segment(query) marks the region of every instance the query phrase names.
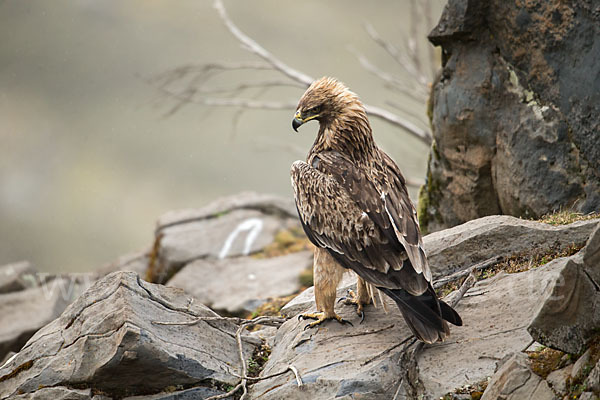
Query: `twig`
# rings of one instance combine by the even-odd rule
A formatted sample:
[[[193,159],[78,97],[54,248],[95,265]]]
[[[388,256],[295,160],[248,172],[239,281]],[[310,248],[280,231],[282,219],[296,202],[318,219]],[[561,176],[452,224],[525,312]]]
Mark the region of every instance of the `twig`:
[[[244,357],[242,337],[243,330],[256,325],[279,326],[288,319],[280,317],[260,316],[250,320],[234,317],[210,316],[212,317],[200,317],[187,321],[180,321],[176,322],[170,321],[152,321],[151,323],[155,325],[160,325],[173,326],[178,325],[189,326],[194,325],[202,321],[228,321],[239,325],[236,331],[236,339],[242,374],[240,375],[230,372],[228,373],[242,380],[232,389],[226,393],[213,396],[205,400],[214,400],[223,399],[231,396],[241,389],[242,393],[240,400],[246,399],[247,391],[247,381],[256,381],[270,378],[281,375],[288,371],[292,371],[295,375],[298,386],[302,386],[302,381],[298,372],[294,366],[290,365],[283,371],[269,376],[256,378],[247,376],[247,366]]]
[[[412,62],[410,58],[407,57],[389,42],[382,38],[372,25],[368,23],[365,24],[365,29],[372,40],[383,48],[398,64],[400,66],[415,79],[415,81],[422,85],[426,85],[428,80],[417,68]]]
[[[398,78],[382,70],[369,61],[365,56],[361,54],[353,48],[349,46],[349,51],[353,53],[363,68],[385,82],[393,89],[419,102],[424,103],[427,97],[425,90],[421,87],[413,88],[409,88]]]
[[[456,272],[450,275],[441,278],[435,281],[433,285],[434,289],[437,289],[450,282],[452,282],[469,275],[473,272],[484,269],[488,268],[498,263],[502,260],[502,256],[496,256],[489,259],[485,260],[465,269]]]

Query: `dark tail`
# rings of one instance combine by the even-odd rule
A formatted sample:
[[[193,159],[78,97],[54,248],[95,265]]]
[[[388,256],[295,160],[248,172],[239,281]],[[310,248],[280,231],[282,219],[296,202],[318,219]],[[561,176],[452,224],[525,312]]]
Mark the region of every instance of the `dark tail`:
[[[438,341],[443,341],[449,333],[448,322],[458,326],[462,326],[462,320],[456,311],[443,301],[438,299],[430,284],[428,290],[421,295],[417,296],[412,295],[403,289],[398,289],[378,288],[394,300],[398,306],[407,324],[413,333],[418,339],[427,343],[434,343]]]

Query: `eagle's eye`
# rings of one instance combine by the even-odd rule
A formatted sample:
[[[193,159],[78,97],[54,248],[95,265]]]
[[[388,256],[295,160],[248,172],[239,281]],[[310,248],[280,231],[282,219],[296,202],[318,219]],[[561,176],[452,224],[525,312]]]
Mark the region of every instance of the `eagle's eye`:
[[[320,113],[321,109],[321,106],[316,106],[309,110],[309,111],[311,115],[315,115],[319,113]]]

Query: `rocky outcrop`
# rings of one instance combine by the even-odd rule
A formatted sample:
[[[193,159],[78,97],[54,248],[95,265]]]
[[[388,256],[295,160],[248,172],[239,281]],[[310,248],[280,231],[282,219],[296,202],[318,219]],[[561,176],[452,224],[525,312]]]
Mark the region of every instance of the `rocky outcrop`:
[[[293,377],[283,376],[263,381],[253,386],[252,395],[259,399],[300,398],[307,393],[314,398],[331,398],[361,392],[366,398],[383,399],[391,398],[397,389],[404,366],[399,363],[405,349],[400,344],[411,335],[394,303],[386,298],[387,312],[381,307],[366,307],[366,321],[361,325],[353,307],[339,305],[336,311],[356,325],[351,327],[330,323],[317,330],[304,331],[305,322],[292,318],[279,329],[274,340],[274,350],[264,370],[265,375],[273,372],[293,362],[304,375],[306,387],[304,392],[298,392]],[[509,353],[522,351],[531,340],[526,328],[534,316],[536,305],[546,285],[555,280],[559,266],[551,263],[544,267],[514,274],[501,274],[479,282],[469,290],[456,309],[464,320],[464,326],[451,328],[452,334],[448,341],[425,347],[418,357],[412,372],[414,377],[406,391],[416,395],[427,395],[433,399],[464,385],[480,381],[493,374],[497,361]],[[291,317],[315,309],[312,287],[284,307],[281,312]],[[349,277],[338,291],[338,297],[344,296],[353,279]]]
[[[489,216],[442,231],[424,236],[424,244],[434,278],[446,275],[455,271],[495,257],[509,257],[523,253],[557,251],[571,245],[581,246],[586,243],[591,233],[598,224],[598,220],[579,221],[571,224],[554,226],[543,223],[515,218],[510,216]]]
[[[0,398],[20,394],[30,398],[49,398],[44,396],[62,396],[66,398],[90,398],[89,394],[103,394],[110,397],[124,397],[129,395],[158,393],[173,388],[191,389],[207,394],[222,393],[222,387],[236,383],[235,374],[241,374],[235,334],[236,326],[226,321],[201,321],[191,326],[158,325],[153,322],[177,322],[193,320],[198,317],[215,317],[215,313],[203,305],[190,302],[190,298],[181,290],[146,283],[132,272],[116,272],[97,282],[71,305],[60,317],[36,333],[16,356],[0,369]],[[244,338],[244,357],[250,357],[256,343]],[[71,393],[73,387],[84,390]]]
[[[419,202],[421,228],[430,232],[457,225],[472,219],[494,214],[504,214],[522,217],[537,217],[566,206],[585,213],[600,210],[600,148],[597,144],[597,134],[600,130],[600,7],[590,0],[579,0],[567,3],[556,0],[511,1],[497,0],[482,2],[467,0],[449,0],[438,24],[429,36],[431,42],[443,48],[443,69],[432,90],[432,123],[434,142],[430,152],[426,184],[421,191]]]
[[[548,258],[558,257],[564,246],[585,247],[575,255],[537,264],[533,261],[511,274],[496,269],[486,270],[455,307],[465,321],[463,327],[451,327],[451,335],[445,342],[423,346],[413,343],[410,332],[394,303],[386,298],[366,307],[362,324],[353,306],[338,303],[335,310],[354,325],[327,322],[315,329],[303,330],[309,321],[298,321],[297,314],[315,309],[313,288],[306,289],[280,311],[289,318],[242,336],[243,358],[255,374],[264,361],[262,380],[249,384],[249,399],[354,399],[436,399],[459,388],[467,388],[489,381],[485,398],[542,398],[565,395],[577,385],[579,391],[596,389],[599,353],[590,346],[600,325],[597,319],[600,290],[596,290],[600,250],[599,220],[583,221],[564,226],[553,226],[506,216],[485,217],[426,237],[424,241],[436,279],[446,279],[486,260],[519,256],[526,261],[531,251],[548,250]],[[126,269],[140,269],[157,254],[152,252],[128,256],[98,272],[98,276],[115,270],[97,281],[54,320],[32,336],[20,351],[0,367],[0,398],[43,399],[47,398],[82,399],[126,398],[143,400],[202,398],[222,394],[238,384],[242,371],[236,339],[242,318],[221,318],[202,302],[229,313],[244,311],[266,298],[294,290],[299,272],[312,262],[310,251],[287,252],[268,259],[268,245],[253,255],[219,259],[213,256],[187,261],[167,283],[184,289],[148,283]],[[587,350],[574,364],[577,355],[560,354],[560,370],[547,376],[530,365],[522,350],[542,344],[571,352]],[[38,289],[45,290],[60,277],[36,278],[47,285],[0,295],[0,300]],[[336,295],[341,298],[355,283],[356,277],[348,273]],[[15,303],[10,315],[21,312],[19,304],[26,304],[25,296]],[[209,217],[214,223],[231,211]],[[457,294],[455,290],[445,299],[451,303]],[[530,347],[534,335],[539,344]],[[465,398],[456,393],[449,398]],[[181,214],[172,221],[181,221]]]
[[[218,200],[200,209],[190,209],[170,212],[159,218],[155,235],[155,244],[149,261],[150,269],[148,276],[153,282],[164,283],[185,265],[196,260],[216,260],[230,257],[245,256],[261,251],[273,242],[279,231],[300,228],[295,207],[292,199],[286,200],[276,196],[264,195],[249,192]]]
[[[250,257],[241,257],[222,260],[198,260],[188,264],[169,281],[167,285],[184,289],[202,303],[217,311],[230,315],[241,315],[250,313],[270,298],[287,296],[296,293],[300,285],[299,276],[305,269],[312,267],[313,255],[312,251],[302,251],[276,257],[257,259]]]
[[[65,310],[67,306],[89,287],[94,280],[94,276],[87,274],[69,274],[61,276],[35,273],[27,262],[0,267],[0,275],[5,274],[4,288],[11,291],[0,294],[0,360],[4,359],[10,351],[18,352],[36,331],[56,318]]]
[[[513,400],[529,399],[544,400],[554,400],[555,396],[545,380],[533,373],[531,369],[526,355],[522,353],[515,353],[510,356],[493,376],[486,390],[481,398],[483,400],[494,400],[498,399]]]
[[[578,255],[558,261],[561,265],[560,272],[552,283],[546,289],[539,302],[540,304],[535,317],[528,329],[533,338],[539,342],[551,347],[573,354],[581,353],[600,327],[600,280],[596,280],[600,273],[600,226],[595,229],[586,247]]]

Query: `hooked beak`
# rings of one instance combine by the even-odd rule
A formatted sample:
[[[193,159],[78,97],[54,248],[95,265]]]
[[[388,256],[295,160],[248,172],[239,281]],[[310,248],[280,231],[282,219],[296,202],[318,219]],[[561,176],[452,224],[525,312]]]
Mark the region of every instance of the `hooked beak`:
[[[305,121],[301,118],[301,114],[299,110],[296,113],[292,122],[292,128],[293,128],[296,133],[297,131],[297,130]]]

